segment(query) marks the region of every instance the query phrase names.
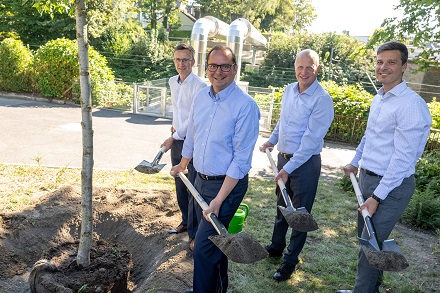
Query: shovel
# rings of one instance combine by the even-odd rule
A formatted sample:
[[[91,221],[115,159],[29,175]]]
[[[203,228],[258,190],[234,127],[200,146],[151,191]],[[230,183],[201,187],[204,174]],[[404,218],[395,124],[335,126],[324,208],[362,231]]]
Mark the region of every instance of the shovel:
[[[278,207],[289,225],[292,229],[302,232],[309,232],[318,229],[318,225],[313,217],[307,210],[305,207],[300,207],[296,209],[293,206],[285,185],[281,178],[277,182],[281,190],[286,207],[278,206]],[[278,170],[274,161],[268,148],[266,148],[266,153],[272,166],[275,176],[278,174]]]
[[[226,227],[222,224],[215,214],[211,213],[208,215],[211,222],[219,235],[211,236],[209,238],[228,258],[237,263],[253,263],[266,257],[267,257],[268,253],[253,237],[243,232],[236,234],[228,234]],[[179,176],[203,210],[207,210],[208,205],[203,198],[183,173],[179,172]]]
[[[369,237],[369,239],[358,238],[361,246],[369,263],[377,269],[385,271],[400,271],[406,269],[409,265],[396,243],[393,239],[383,241],[381,249],[377,240],[373,224],[369,213],[367,209],[363,209],[361,212],[364,219],[365,224]],[[350,178],[360,207],[364,202],[363,197],[354,174],[350,172]]]
[[[152,162],[153,163],[149,163],[149,162],[144,160],[135,167],[134,169],[138,171],[139,172],[147,174],[154,174],[159,172],[166,164],[158,164],[162,156],[166,151],[166,146],[163,146],[158,153]]]

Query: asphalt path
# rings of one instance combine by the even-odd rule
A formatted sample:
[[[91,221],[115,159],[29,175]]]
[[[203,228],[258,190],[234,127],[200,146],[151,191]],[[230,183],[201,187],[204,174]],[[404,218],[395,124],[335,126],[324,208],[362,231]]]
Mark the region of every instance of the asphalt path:
[[[81,110],[80,106],[54,103],[31,96],[20,96],[3,93],[0,97],[0,163],[9,164],[37,165],[55,167],[82,168],[82,143]],[[130,170],[144,160],[152,162],[159,150],[161,144],[170,134],[171,120],[169,119],[103,109],[93,109],[92,116],[94,169]],[[322,152],[323,167],[339,168],[350,161],[354,153],[353,148],[327,143]],[[261,134],[256,144],[253,157],[251,176],[273,176],[267,156],[263,153],[259,152],[258,147],[267,140],[267,135]],[[162,172],[168,172],[170,168],[170,152],[166,152],[159,163],[167,163]],[[273,155],[276,159],[276,150]]]

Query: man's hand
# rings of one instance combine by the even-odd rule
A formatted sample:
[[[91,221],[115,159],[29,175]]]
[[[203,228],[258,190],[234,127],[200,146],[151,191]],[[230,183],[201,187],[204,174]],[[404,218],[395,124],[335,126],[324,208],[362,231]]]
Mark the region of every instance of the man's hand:
[[[172,146],[174,141],[174,138],[171,136],[162,143],[161,147],[165,146],[166,147],[166,151],[169,151],[167,150],[171,149]]]
[[[269,148],[270,153],[273,149],[274,145],[268,141],[266,142],[262,145],[259,148],[260,151],[264,153],[265,153],[267,147],[268,148]]]
[[[367,209],[370,215],[370,217],[372,217],[376,211],[379,204],[376,200],[370,197],[359,207],[359,211],[361,212],[365,207]]]
[[[290,175],[283,169],[282,168],[274,179],[276,183],[280,179],[284,182],[282,183],[286,183],[288,179],[288,175]]]
[[[186,169],[186,167],[185,167],[180,164],[173,166],[170,171],[170,175],[174,177],[178,177],[179,172],[184,172]]]
[[[343,169],[347,177],[350,177],[350,173],[352,173],[356,176],[358,172],[358,168],[354,166],[351,164],[347,164]]]

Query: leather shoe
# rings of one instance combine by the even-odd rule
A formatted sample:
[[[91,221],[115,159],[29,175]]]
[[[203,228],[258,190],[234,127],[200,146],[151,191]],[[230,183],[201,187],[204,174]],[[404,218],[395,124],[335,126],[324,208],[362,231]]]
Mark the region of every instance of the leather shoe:
[[[352,293],[352,290],[338,290],[334,293]]]
[[[182,233],[186,231],[187,231],[187,226],[185,225],[180,224],[177,228],[169,230],[168,233],[171,234],[175,234]]]
[[[185,293],[193,293],[193,288],[189,288],[185,290]]]
[[[190,238],[189,239],[189,247],[190,251],[194,251],[194,239]]]
[[[279,282],[282,281],[288,280],[291,276],[292,274],[295,270],[295,266],[296,265],[284,262],[283,262],[280,267],[275,273],[273,276],[273,279]]]
[[[283,254],[283,252],[278,252],[274,250],[274,249],[269,246],[271,245],[267,245],[265,248],[265,250],[269,253],[269,257],[281,257]]]

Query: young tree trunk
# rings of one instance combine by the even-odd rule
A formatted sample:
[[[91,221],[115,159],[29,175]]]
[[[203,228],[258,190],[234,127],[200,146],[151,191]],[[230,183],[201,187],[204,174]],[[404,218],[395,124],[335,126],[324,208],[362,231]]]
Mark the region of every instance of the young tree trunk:
[[[77,257],[77,265],[85,267],[90,264],[90,251],[92,244],[93,219],[92,208],[92,186],[93,164],[93,140],[92,117],[91,87],[89,65],[87,33],[86,6],[85,0],[75,0],[76,25],[78,49],[79,56],[81,104],[82,122],[83,153],[81,177],[82,195],[82,221],[79,247]]]

